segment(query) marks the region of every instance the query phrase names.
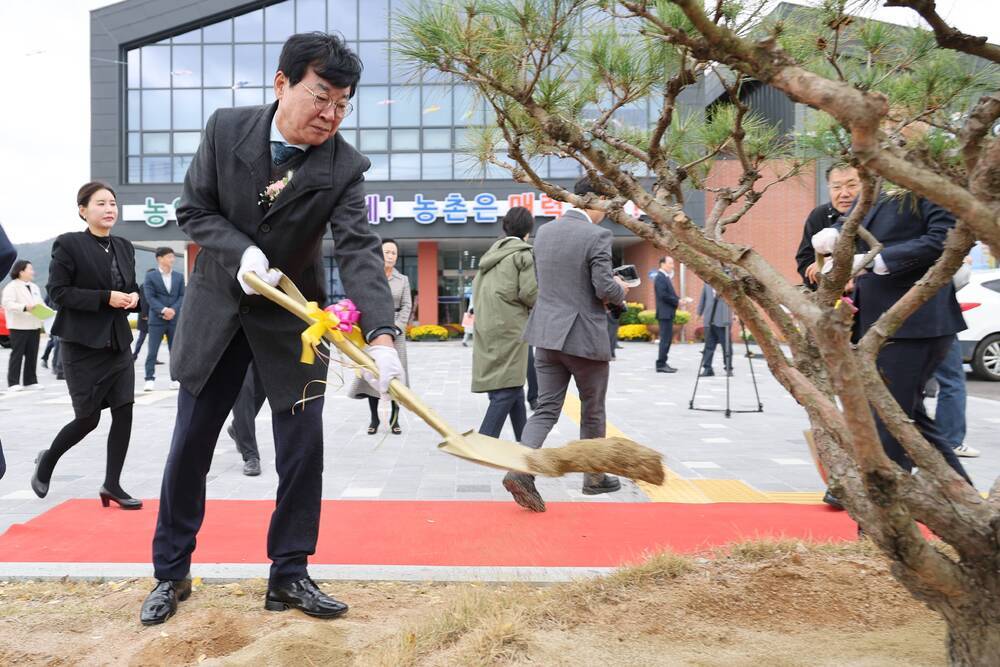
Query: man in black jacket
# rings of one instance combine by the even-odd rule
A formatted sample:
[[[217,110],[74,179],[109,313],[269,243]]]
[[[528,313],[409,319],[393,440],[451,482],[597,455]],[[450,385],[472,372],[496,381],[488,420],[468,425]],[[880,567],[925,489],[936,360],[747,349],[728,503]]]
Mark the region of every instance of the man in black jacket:
[[[831,201],[817,207],[810,212],[804,226],[802,238],[796,254],[797,270],[808,288],[815,290],[818,282],[815,254],[811,241],[813,236],[821,230],[837,223],[840,217],[850,210],[861,189],[861,183],[857,170],[849,165],[838,163],[829,167],[826,171],[827,185]]]
[[[660,338],[659,343],[659,351],[656,363],[656,372],[673,373],[677,370],[668,364],[667,360],[672,341],[674,318],[679,299],[672,282],[674,271],[674,260],[669,257],[662,257],[659,262],[659,269],[655,278],[654,286],[656,305],[656,316],[659,323]]]

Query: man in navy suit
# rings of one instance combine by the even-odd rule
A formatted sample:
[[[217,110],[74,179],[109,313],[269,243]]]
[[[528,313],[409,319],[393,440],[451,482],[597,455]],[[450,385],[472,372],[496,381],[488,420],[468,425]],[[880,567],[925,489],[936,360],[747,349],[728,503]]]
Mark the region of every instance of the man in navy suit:
[[[925,199],[908,194],[901,196],[881,196],[861,222],[883,245],[883,249],[855,280],[854,302],[859,309],[856,324],[860,337],[920,279],[941,255],[948,231],[955,226],[955,219],[948,211]],[[952,448],[925,410],[923,403],[925,385],[947,353],[955,334],[966,327],[956,296],[954,284],[950,281],[900,326],[879,352],[876,362],[888,388],[907,416],[913,420],[923,435],[944,457],[950,466],[971,484],[970,479]],[[908,471],[914,466],[903,449],[876,414],[876,423],[881,441],[888,457]],[[813,246],[818,254],[830,255],[839,234],[839,225],[818,232],[813,238]],[[859,238],[854,260],[856,271],[868,247]]]
[[[674,318],[679,299],[672,282],[674,271],[674,260],[669,257],[664,257],[659,260],[659,269],[655,278],[654,286],[656,305],[656,316],[659,323],[660,336],[658,356],[656,362],[656,372],[673,373],[677,370],[668,364],[667,360],[672,341]]]
[[[174,334],[184,297],[184,282],[182,274],[174,271],[175,254],[168,246],[156,249],[157,270],[147,272],[143,287],[143,294],[149,305],[147,358],[145,364],[145,379],[144,392],[154,391],[155,385],[155,366],[159,347],[165,334],[167,338],[168,349],[172,349]],[[171,388],[176,390],[179,386],[172,374],[171,379]]]

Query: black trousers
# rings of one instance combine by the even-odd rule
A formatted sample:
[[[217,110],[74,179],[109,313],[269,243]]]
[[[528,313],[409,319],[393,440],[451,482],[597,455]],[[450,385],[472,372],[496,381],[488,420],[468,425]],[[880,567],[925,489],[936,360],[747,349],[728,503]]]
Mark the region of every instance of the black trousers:
[[[534,348],[529,345],[528,350],[527,387],[527,392],[526,399],[529,405],[537,400],[538,396],[538,383],[537,374],[535,369],[534,352]]]
[[[725,366],[726,371],[732,370],[732,341],[730,340],[729,327],[713,325],[706,325],[704,329],[705,333],[705,347],[702,365],[704,369],[712,369],[713,360],[716,346],[722,344]]]
[[[660,331],[659,349],[656,364],[656,368],[662,368],[667,365],[668,357],[673,335],[673,319],[658,319]]]
[[[8,386],[21,384],[25,386],[36,384],[38,379],[36,373],[40,339],[40,329],[28,330],[10,329],[11,352],[8,369]],[[21,380],[23,364],[23,383]]]
[[[479,433],[493,437],[498,438],[509,415],[516,440],[520,441],[527,418],[525,404],[524,387],[510,387],[488,392],[489,406],[479,429]]]
[[[255,420],[266,398],[262,383],[256,376],[256,367],[252,362],[246,373],[243,384],[238,395],[232,411],[233,418],[232,425],[236,439],[236,446],[244,461],[252,459],[260,460],[260,456],[256,438]]]
[[[972,485],[971,480],[951,446],[943,436],[934,421],[927,413],[924,406],[924,387],[948,352],[954,336],[950,335],[933,338],[892,340],[882,348],[876,360],[877,366],[890,392],[908,417],[912,419],[924,437],[942,454],[949,465]],[[913,464],[900,443],[889,432],[876,413],[876,424],[880,439],[888,457],[907,471],[912,470]]]
[[[236,334],[198,397],[181,388],[173,437],[164,473],[157,524],[153,541],[153,563],[156,579],[181,579],[189,573],[192,554],[205,513],[206,479],[219,433],[237,397],[252,359],[252,352],[242,330]],[[318,537],[322,490],[323,451],[322,440],[322,413],[324,400],[319,398],[305,403],[303,408],[278,412],[272,416],[278,483],[276,502],[268,530],[267,553],[272,562],[269,580],[277,585],[305,577],[308,557],[314,553]]]

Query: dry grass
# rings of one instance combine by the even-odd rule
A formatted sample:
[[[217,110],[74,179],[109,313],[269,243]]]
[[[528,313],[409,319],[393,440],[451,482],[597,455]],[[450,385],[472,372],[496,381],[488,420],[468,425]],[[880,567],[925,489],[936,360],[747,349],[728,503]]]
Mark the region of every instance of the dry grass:
[[[622,437],[575,440],[562,447],[540,449],[527,453],[526,458],[534,473],[547,476],[561,476],[571,472],[590,473],[608,473],[661,486],[665,479],[665,471],[660,453]]]

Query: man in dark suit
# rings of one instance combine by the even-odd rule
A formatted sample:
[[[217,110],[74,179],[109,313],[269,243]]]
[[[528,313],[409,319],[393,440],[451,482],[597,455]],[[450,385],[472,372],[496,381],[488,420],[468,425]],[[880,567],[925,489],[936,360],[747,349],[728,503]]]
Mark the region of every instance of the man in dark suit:
[[[659,351],[656,363],[656,372],[673,373],[677,370],[668,364],[668,356],[671,345],[673,334],[674,317],[679,303],[679,299],[672,282],[674,271],[674,260],[669,257],[662,257],[659,262],[659,269],[655,278],[654,286],[656,305],[656,315],[659,325],[660,334]]]
[[[901,196],[882,196],[861,222],[883,245],[883,249],[855,280],[854,304],[859,308],[855,324],[861,336],[919,280],[941,255],[948,231],[955,226],[955,219],[948,211],[925,199],[906,194]],[[887,342],[877,356],[877,366],[889,390],[907,416],[913,420],[923,435],[944,457],[951,467],[972,484],[954,451],[925,410],[923,403],[925,385],[947,353],[954,335],[966,327],[955,293],[954,284],[950,281],[906,320]],[[913,465],[905,451],[876,414],[876,423],[880,438],[887,455],[904,469],[911,470]],[[816,254],[831,255],[839,233],[839,226],[819,231],[812,240]],[[868,245],[859,239],[854,258],[855,270],[859,270]]]
[[[731,330],[732,318],[731,309],[729,305],[724,299],[720,298],[713,287],[706,283],[703,288],[696,313],[703,318],[703,326],[705,346],[703,351],[701,376],[714,376],[713,362],[716,346],[721,345],[723,349],[725,371],[728,376],[733,376]]]
[[[148,337],[147,356],[145,364],[145,392],[153,391],[155,387],[155,368],[159,347],[165,335],[167,339],[168,350],[172,350],[176,327],[184,299],[184,284],[183,275],[173,270],[175,255],[170,247],[160,247],[155,252],[158,269],[146,273],[143,286],[143,295],[148,304]],[[178,389],[179,385],[171,372],[171,389]]]
[[[323,304],[325,278],[318,270],[325,231],[332,232],[335,256],[348,296],[362,307],[360,326],[380,376],[368,381],[382,393],[403,373],[394,347],[394,307],[384,272],[380,241],[367,223],[363,174],[371,164],[336,132],[353,107],[350,102],[363,69],[360,61],[338,36],[312,33],[291,36],[282,49],[274,82],[276,102],[267,106],[217,110],[208,120],[204,136],[188,171],[178,211],[178,224],[200,248],[188,283],[184,317],[179,322],[171,369],[181,384],[174,432],[163,480],[158,521],[153,541],[153,561],[157,584],[142,606],[141,621],[148,625],[164,622],[190,593],[189,564],[205,511],[206,479],[217,439],[253,361],[272,409],[278,489],[267,540],[271,569],[264,607],[273,612],[295,607],[315,617],[330,618],[343,614],[348,607],[321,591],[308,576],[307,560],[316,548],[322,491],[323,449],[322,417],[325,365],[300,363],[302,321],[257,293],[243,278],[251,272],[275,286],[283,273],[296,283],[306,298]]]
[[[605,215],[603,211],[571,208],[559,218],[539,227],[534,247],[538,294],[523,335],[524,340],[535,347],[535,364],[539,390],[537,407],[522,431],[521,444],[538,449],[560,417],[570,379],[575,381],[581,400],[580,438],[585,439],[606,437],[605,399],[611,354],[606,304],[622,305],[628,289],[620,278],[613,276],[611,256],[612,232],[599,226]],[[536,490],[532,474],[508,473],[502,482],[518,504],[536,512],[545,512],[544,501]],[[619,479],[603,474],[585,474],[582,490],[584,494],[593,495],[617,491],[620,487]],[[575,183],[574,191],[578,196],[596,192],[588,177]]]
[[[846,214],[852,207],[861,190],[861,181],[855,168],[843,163],[835,163],[826,170],[827,185],[830,201],[817,207],[810,212],[805,222],[802,237],[796,255],[797,270],[806,286],[813,290],[817,288],[818,272],[814,250],[812,246],[812,237],[821,230],[836,225],[839,221],[841,216]]]

